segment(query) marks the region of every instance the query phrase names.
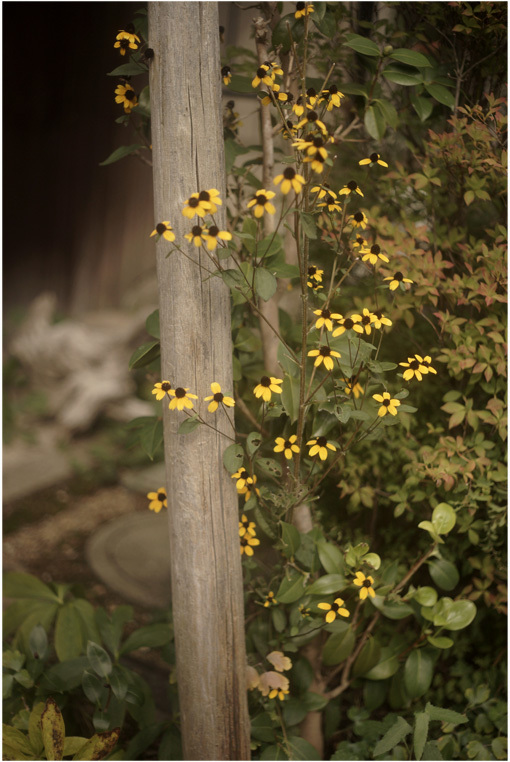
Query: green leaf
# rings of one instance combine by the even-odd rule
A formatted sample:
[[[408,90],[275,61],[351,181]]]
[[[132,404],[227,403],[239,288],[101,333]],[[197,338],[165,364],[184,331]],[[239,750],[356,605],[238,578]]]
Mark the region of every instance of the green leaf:
[[[508,759],[508,738],[500,736],[491,740],[491,748],[494,755],[498,760],[503,760]]]
[[[149,85],[143,88],[138,97],[138,104],[134,108],[135,112],[143,116],[147,117],[151,117],[150,94]]]
[[[364,564],[368,564],[372,569],[377,570],[381,567],[381,559],[379,555],[375,553],[371,552],[363,556],[362,560]]]
[[[109,677],[109,683],[115,697],[121,701],[125,698],[128,688],[128,683],[124,669],[118,665],[114,665],[111,673]]]
[[[283,705],[283,716],[286,727],[291,727],[299,724],[304,719],[308,712],[307,708],[301,700],[302,699],[288,698]]]
[[[153,337],[159,340],[160,338],[160,331],[159,312],[158,308],[147,317],[146,322],[146,327],[147,333]]]
[[[225,154],[226,170],[227,174],[231,172],[232,169],[237,157],[244,154],[248,153],[250,149],[240,144],[230,137],[225,140]],[[251,88],[251,82],[250,84],[250,90]]]
[[[317,239],[318,235],[316,226],[314,218],[311,214],[303,212],[299,212],[302,227],[305,234],[308,238],[313,240]]]
[[[271,477],[278,478],[282,475],[282,469],[280,465],[277,461],[272,458],[262,458],[258,457],[256,461],[257,468],[265,474]]]
[[[285,752],[283,745],[272,745],[264,748],[260,756],[260,760],[263,761],[279,762],[279,760],[288,760],[289,758]]]
[[[434,588],[427,586],[418,588],[414,595],[413,599],[421,605],[426,606],[434,606],[437,601],[438,596],[437,592]]]
[[[41,722],[41,717],[45,707],[44,701],[35,704],[30,714],[28,725],[28,737],[31,745],[37,756],[41,756],[44,746],[42,737]]]
[[[411,726],[403,718],[399,716],[396,721],[385,734],[376,745],[373,751],[374,757],[377,757],[390,751],[402,741],[412,730]]]
[[[366,674],[379,662],[381,651],[380,645],[376,639],[372,637],[369,637],[353,664],[352,673],[353,677],[358,677]]]
[[[72,603],[80,619],[84,645],[89,640],[96,642],[100,642],[100,636],[95,617],[95,609],[88,601],[82,598],[77,598],[72,601]]]
[[[274,233],[267,236],[256,244],[255,254],[257,258],[264,258],[266,259],[280,252],[282,248],[282,239],[280,235]]]
[[[396,65],[390,65],[385,68],[382,75],[391,82],[405,86],[413,86],[422,83],[423,79],[422,74],[415,69],[409,68],[403,65],[394,64]]]
[[[151,460],[153,460],[154,456],[162,444],[164,439],[163,428],[163,421],[154,416],[151,421],[142,428],[139,434],[139,441],[141,447]]]
[[[337,546],[324,540],[317,542],[317,549],[320,561],[326,572],[330,574],[342,573],[344,570],[343,554]]]
[[[422,122],[426,121],[432,112],[433,108],[433,103],[427,98],[420,96],[413,95],[410,99],[412,105],[418,116]]]
[[[94,704],[98,704],[101,697],[105,692],[103,681],[98,675],[88,670],[86,670],[83,675],[81,684],[84,692],[89,701]]]
[[[307,594],[321,596],[331,595],[341,591],[346,587],[348,583],[343,575],[336,573],[331,573],[323,576],[313,582],[307,589]]]
[[[430,575],[435,584],[442,589],[448,591],[455,588],[459,581],[459,574],[454,564],[444,559],[439,559],[427,563]]]
[[[347,628],[343,632],[331,634],[326,643],[322,651],[322,661],[325,666],[332,666],[342,663],[353,651],[355,643],[355,637],[350,626],[346,622]]]
[[[314,746],[303,738],[296,736],[291,736],[286,740],[291,754],[291,760],[318,760],[322,757],[317,751]]]
[[[87,657],[90,665],[95,673],[102,677],[109,675],[112,669],[112,665],[111,660],[107,652],[99,645],[91,641],[89,641],[87,645]]]
[[[415,722],[413,742],[416,760],[421,760],[427,739],[430,716],[427,712],[419,712],[415,714]]]
[[[297,420],[299,412],[300,379],[292,376],[286,375],[283,381],[282,388],[281,402],[286,412],[290,419],[290,422],[293,423]]]
[[[74,755],[87,743],[87,738],[83,737],[73,736],[67,736],[64,740],[64,757]]]
[[[422,67],[431,67],[432,65],[424,55],[418,52],[402,48],[393,51],[388,57],[401,63],[419,68]]]
[[[364,677],[369,680],[373,680],[377,681],[386,679],[393,676],[398,670],[400,665],[396,653],[389,647],[382,647],[380,653],[379,662],[366,673]]]
[[[99,166],[105,166],[114,163],[131,154],[146,147],[138,143],[126,146],[121,146],[113,151],[104,161],[99,163]]]
[[[274,627],[277,632],[281,633],[286,629],[287,623],[287,619],[285,613],[282,609],[278,607],[271,608],[271,616]]]
[[[22,668],[26,658],[24,654],[16,650],[8,650],[3,652],[3,665],[4,669],[9,669],[16,672]]]
[[[255,269],[254,286],[256,292],[264,301],[268,301],[274,294],[277,288],[277,279],[269,271],[262,267],[258,267]]]
[[[160,357],[160,341],[154,340],[143,344],[134,351],[129,361],[129,369],[132,370],[144,367]]]
[[[86,656],[57,664],[51,667],[44,672],[42,682],[44,688],[50,692],[56,691],[63,692],[72,690],[81,684],[81,679],[84,671],[90,665]]]
[[[281,520],[280,523],[282,534],[282,540],[284,547],[282,551],[287,558],[293,557],[301,545],[301,537],[299,532],[296,527]]]
[[[258,431],[254,431],[249,434],[246,440],[246,451],[251,458],[261,445],[263,440],[261,435]]]
[[[304,32],[304,25],[302,19],[295,19],[293,14],[288,14],[281,17],[274,29],[272,35],[272,48],[275,49],[281,45],[282,47],[281,53],[286,53],[290,49],[291,43],[291,39],[287,25],[288,23],[291,29],[292,39],[297,43],[302,39]]]
[[[232,74],[231,81],[228,86],[228,90],[233,92],[242,93],[254,93],[255,91],[251,84],[252,78],[247,77],[236,74]]]
[[[17,599],[18,598],[33,598],[47,600],[53,602],[61,602],[58,596],[46,585],[38,579],[30,574],[18,572],[10,572],[4,576],[4,584],[3,591],[5,597]]]
[[[384,135],[386,128],[386,123],[382,114],[375,104],[368,107],[365,113],[364,120],[365,127],[370,136],[379,141]]]
[[[251,720],[251,736],[257,740],[265,742],[271,742],[275,740],[276,733],[276,729],[274,724],[268,713],[263,712]]]
[[[406,661],[404,669],[404,684],[407,692],[410,698],[418,698],[424,695],[430,686],[433,675],[434,663],[430,654],[424,649],[416,649],[410,653]]]
[[[76,658],[83,653],[86,641],[82,627],[82,621],[72,602],[66,604],[60,608],[57,614],[55,629],[55,650],[58,658],[61,662]]]
[[[474,200],[475,199],[475,195],[473,190],[469,190],[464,193],[464,200],[467,206],[469,206]]]
[[[116,68],[107,74],[107,76],[123,77],[128,76],[134,76],[148,72],[148,67],[143,64],[134,62],[130,62],[122,65]]]
[[[296,601],[304,595],[305,591],[304,583],[305,579],[303,575],[292,568],[283,579],[276,594],[276,598],[279,603],[292,603]]]
[[[154,648],[166,645],[172,638],[172,631],[169,624],[159,623],[139,628],[129,635],[120,648],[120,655],[125,654],[142,647],[147,647]]]
[[[355,34],[347,34],[347,40],[344,44],[345,46],[350,48],[361,54],[373,57],[379,57],[380,53],[378,46],[371,40],[363,36]]]
[[[432,516],[432,523],[437,534],[448,534],[454,526],[456,522],[456,514],[453,508],[448,503],[440,503],[434,508]]]
[[[196,429],[201,423],[198,417],[198,414],[195,414],[182,422],[179,427],[177,433],[180,434],[186,434],[190,433]]]
[[[42,737],[46,758],[48,760],[62,760],[63,754],[65,731],[64,721],[60,710],[57,704],[52,698],[48,698],[41,716],[41,725]]]
[[[425,88],[430,95],[438,102],[453,109],[455,106],[455,99],[451,91],[442,85],[436,84],[425,84]]]
[[[412,614],[413,614],[413,610],[410,606],[403,602],[394,601],[386,602],[384,597],[376,594],[376,596],[369,599],[373,606],[383,614],[387,618],[393,620],[398,620],[403,619]]]
[[[34,753],[28,740],[24,733],[21,730],[3,723],[2,728],[2,750],[4,759],[23,760],[34,759]]]
[[[467,627],[474,619],[476,615],[476,606],[473,601],[467,600],[454,600],[444,597],[438,602],[434,618],[434,624],[444,627],[451,631],[456,631]]]
[[[454,725],[467,723],[469,721],[466,716],[455,711],[435,706],[428,701],[424,710],[429,714],[431,721],[437,720]]]
[[[329,699],[322,695],[316,693],[312,691],[308,691],[300,698],[308,710],[309,711],[320,711],[325,708],[329,701]]]
[[[223,465],[230,474],[236,473],[243,464],[244,455],[244,451],[241,445],[237,444],[232,444],[223,452]]]
[[[427,641],[433,646],[440,649],[446,649],[450,648],[454,645],[454,641],[451,638],[443,636],[428,636]]]

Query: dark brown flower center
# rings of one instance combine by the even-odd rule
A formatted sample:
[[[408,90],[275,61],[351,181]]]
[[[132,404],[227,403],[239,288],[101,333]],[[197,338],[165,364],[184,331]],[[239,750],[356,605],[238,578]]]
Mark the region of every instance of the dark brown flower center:
[[[338,93],[338,89],[337,86],[333,85],[331,87],[330,85],[329,92],[330,94],[334,94]]]
[[[231,70],[229,66],[224,66],[221,71],[223,77],[228,76],[229,76],[231,72]]]
[[[402,281],[404,276],[403,275],[400,271],[399,271],[394,274],[393,279],[398,281]]]
[[[418,370],[420,364],[416,359],[409,364],[410,369],[414,370]]]
[[[263,194],[259,194],[258,196],[257,194],[256,201],[258,205],[264,206],[267,202],[267,197]]]
[[[313,139],[313,143],[314,147],[318,148],[323,147],[324,143],[323,139],[320,137],[316,137]]]
[[[382,310],[377,310],[373,313],[380,321],[383,316]]]
[[[363,221],[364,217],[362,212],[358,212],[354,214],[354,220],[359,223]]]
[[[164,502],[166,499],[166,494],[162,492],[158,492],[157,498],[160,502]]]
[[[222,402],[224,395],[220,392],[217,393],[213,395],[215,396],[213,397],[214,401],[218,402]]]
[[[263,79],[267,74],[267,69],[262,67],[261,67],[257,70],[256,74],[259,79]]]
[[[194,225],[196,226],[193,226],[192,231],[193,236],[201,236],[202,232],[202,227],[198,225]]]
[[[372,246],[370,250],[372,254],[377,255],[380,253],[380,246],[376,244]]]
[[[269,387],[271,383],[271,381],[269,377],[266,376],[262,377],[259,384],[265,387]]]
[[[376,153],[372,153],[369,158],[371,159],[369,160],[373,163],[377,162],[379,158],[379,155]]]
[[[366,579],[365,579],[362,584],[362,587],[370,588],[371,586],[371,584],[370,580]]]
[[[151,48],[147,48],[145,51],[144,56],[146,60],[151,60],[154,56],[154,50]]]
[[[325,308],[321,311],[321,317],[325,319],[329,319],[331,315],[331,313],[329,309]]]
[[[219,232],[219,228],[218,227],[213,225],[213,226],[210,227],[208,232],[209,236],[215,237],[217,236]]]
[[[391,403],[391,401],[389,399],[385,398],[382,403],[384,406],[388,407]]]
[[[240,478],[246,480],[249,476],[248,472],[245,470],[244,470],[240,472]]]
[[[326,346],[322,346],[319,351],[321,356],[326,357],[330,356],[331,352],[331,351],[330,347]]]
[[[326,446],[327,444],[327,438],[326,438],[322,436],[318,436],[316,444],[321,448]]]
[[[294,179],[294,178],[296,174],[295,170],[291,167],[289,167],[284,170],[283,174],[286,179],[290,180]]]
[[[356,182],[355,181],[351,181],[347,184],[347,188],[351,191],[355,191],[357,188],[358,187]]]
[[[129,100],[130,101],[134,100],[136,96],[134,90],[130,89],[126,89],[124,95],[125,99]]]
[[[303,10],[305,7],[305,3],[303,2],[300,2],[296,3],[296,10],[299,11]]]
[[[315,89],[313,88],[309,88],[306,92],[307,96],[310,97],[315,97],[317,94]]]
[[[235,102],[232,100],[231,100],[226,103],[226,107],[231,110],[235,107]]]
[[[156,230],[159,235],[161,235],[167,230],[167,226],[163,223],[160,223],[156,226]]]
[[[367,325],[371,323],[371,319],[370,315],[366,316],[365,314],[362,318],[361,322],[363,325]]]
[[[193,208],[197,208],[195,207],[199,206],[199,198],[195,197],[193,197],[189,199],[188,202],[189,207]]]
[[[178,398],[183,398],[186,396],[186,392],[184,388],[179,387],[175,389],[175,396]]]
[[[198,198],[200,202],[201,201],[210,201],[210,194],[206,191],[201,191]]]
[[[314,266],[310,266],[308,269],[308,275],[311,277],[316,274],[317,270],[318,269]]]
[[[325,203],[329,205],[336,203],[334,198],[332,195],[328,194],[325,198]]]
[[[352,329],[354,325],[354,321],[350,318],[346,318],[344,321],[344,327],[349,330],[350,329]]]
[[[284,449],[291,449],[292,445],[292,444],[289,440],[285,440],[284,445]]]
[[[318,114],[314,111],[313,110],[308,113],[307,118],[308,122],[312,123],[313,122],[317,121],[318,117]]]
[[[170,390],[171,386],[169,382],[163,382],[161,385],[161,389],[166,392],[169,390]]]

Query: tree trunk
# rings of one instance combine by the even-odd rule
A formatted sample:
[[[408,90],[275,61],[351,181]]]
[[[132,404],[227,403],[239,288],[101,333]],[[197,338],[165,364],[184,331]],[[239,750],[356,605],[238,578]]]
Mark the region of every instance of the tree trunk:
[[[224,409],[209,414],[202,398],[211,394],[210,384],[217,381],[228,396],[233,390],[229,291],[220,278],[210,276],[176,250],[166,259],[172,245],[160,238],[157,247],[162,363],[162,378],[199,396],[194,406],[220,433],[202,425],[186,436],[176,432],[186,414],[164,408],[165,451],[172,579],[172,594],[184,759],[249,760],[249,723],[246,694],[242,575],[239,544],[237,495],[233,481],[222,466],[222,454],[234,433]],[[193,192],[217,188],[225,201],[224,147],[222,138],[218,12],[216,2],[150,2],[149,7],[149,44],[154,50],[150,78],[154,178],[155,224],[168,219],[176,234],[176,241],[187,254],[211,270],[211,262],[202,252],[182,239],[199,220],[188,220],[181,213],[185,201]],[[222,207],[215,219],[224,230],[225,215]]]

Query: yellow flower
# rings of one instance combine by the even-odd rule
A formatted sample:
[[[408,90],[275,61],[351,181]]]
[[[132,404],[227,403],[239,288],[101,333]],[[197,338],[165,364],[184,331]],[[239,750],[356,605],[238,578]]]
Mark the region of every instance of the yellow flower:
[[[263,216],[264,211],[265,211],[272,215],[275,214],[276,210],[274,206],[270,201],[276,194],[273,192],[262,189],[256,191],[254,198],[248,202],[247,206],[248,208],[255,207],[254,211],[255,217],[259,218]]]
[[[339,321],[339,327],[334,330],[332,335],[335,337],[342,335],[346,330],[353,330],[359,334],[363,334],[364,330],[359,323],[361,316],[357,315],[352,315],[351,317],[341,318]]]
[[[342,320],[342,315],[335,313],[331,313],[329,309],[323,308],[322,310],[318,309],[313,312],[313,314],[319,317],[315,324],[315,328],[319,329],[324,326],[328,332],[333,330],[333,325],[332,320]]]
[[[269,607],[272,605],[277,605],[278,601],[276,600],[274,592],[270,591],[267,595],[264,603],[264,607]]]
[[[309,279],[317,282],[318,283],[322,282],[322,278],[324,271],[312,265],[308,267],[307,275]]]
[[[254,475],[253,477],[242,467],[230,477],[233,479],[237,479],[236,486],[236,490],[240,491],[244,489],[249,485],[255,484],[256,478]]]
[[[364,394],[364,390],[360,383],[357,380],[357,376],[354,375],[347,379],[345,378],[342,379],[345,384],[346,382],[346,387],[344,388],[344,392],[349,395],[352,391],[354,397],[357,399],[359,398],[360,394]]]
[[[270,87],[272,87],[274,80],[274,75],[271,70],[270,66],[266,64],[262,64],[257,70],[256,75],[252,81],[252,87],[256,88],[259,87],[261,83],[263,83]]]
[[[353,180],[348,183],[339,191],[339,195],[349,195],[355,192],[362,196],[364,195],[359,187],[356,182]]]
[[[367,165],[373,166],[374,164],[378,164],[384,167],[388,167],[388,164],[381,159],[379,153],[373,153],[367,158],[365,158],[359,161],[359,165]]]
[[[314,12],[314,7],[312,3],[306,2],[296,2],[295,18],[298,19]]]
[[[184,236],[188,241],[193,243],[196,247],[200,247],[204,243],[207,241],[207,230],[199,225],[194,225],[190,233],[189,233]]]
[[[278,394],[282,394],[282,390],[279,385],[283,383],[284,380],[272,377],[264,376],[261,379],[259,384],[254,388],[254,393],[257,398],[263,397],[261,398],[266,402],[270,402],[271,398],[271,392]]]
[[[331,85],[328,89],[322,90],[321,97],[319,102],[327,101],[326,109],[331,112],[334,107],[340,107],[341,103],[341,99],[345,95],[339,91],[336,85]]]
[[[334,621],[337,616],[349,617],[349,612],[344,606],[344,600],[340,598],[336,598],[333,604],[322,602],[317,604],[318,608],[319,608],[328,612],[326,615],[325,620],[328,624]]]
[[[137,97],[134,90],[131,85],[127,84],[123,85],[119,84],[115,90],[116,95],[115,100],[116,103],[123,104],[125,112],[129,114],[134,107],[138,104]]]
[[[229,66],[224,66],[221,70],[221,74],[223,81],[224,85],[227,86],[231,83],[232,74],[231,70]]]
[[[419,360],[422,365],[428,370],[426,371],[433,374],[437,374],[437,371],[432,367],[431,362],[431,356],[425,356],[423,359],[420,355],[415,355],[415,358]]]
[[[254,522],[249,521],[249,519],[243,514],[240,522],[239,523],[239,536],[243,538],[246,534],[254,538],[256,535],[255,527],[256,527]]]
[[[296,194],[299,194],[305,182],[304,177],[296,173],[292,167],[287,167],[282,174],[278,175],[273,181],[275,185],[281,184],[280,188],[283,194],[287,194],[292,188]]]
[[[152,237],[156,235],[161,236],[165,239],[171,242],[175,241],[175,235],[173,232],[172,227],[168,221],[164,221],[157,224],[155,229],[151,232],[150,237]]]
[[[387,391],[382,394],[376,394],[372,395],[375,400],[381,403],[381,407],[379,408],[378,415],[381,417],[385,416],[388,412],[393,416],[397,415],[397,407],[401,404],[399,400],[391,398],[390,394]]]
[[[138,49],[138,43],[140,43],[140,39],[137,35],[130,31],[120,30],[118,35],[116,37],[116,41],[113,48],[117,48],[123,57],[129,49],[134,50]]]
[[[328,133],[325,124],[320,120],[317,112],[308,104],[306,104],[307,109],[311,109],[300,121],[296,126],[297,130],[307,124],[316,126],[324,133]]]
[[[368,221],[366,216],[363,212],[359,211],[350,216],[348,221],[352,228],[356,228],[361,227],[359,228],[365,229]]]
[[[369,249],[362,247],[360,251],[362,255],[362,261],[370,261],[371,265],[375,265],[379,259],[380,260],[387,263],[389,260],[387,256],[381,252],[380,246],[377,244],[375,244]]]
[[[232,407],[236,404],[233,398],[224,395],[221,391],[221,386],[217,382],[213,382],[210,387],[213,395],[204,398],[204,401],[209,401],[208,410],[210,412],[215,412],[220,404],[228,405],[228,407]]]
[[[287,440],[282,437],[278,437],[275,439],[276,445],[273,451],[278,453],[280,452],[284,452],[285,458],[289,460],[293,458],[293,453],[300,453],[300,448],[295,444],[297,440],[297,435],[291,435]]]
[[[327,459],[328,449],[332,451],[336,451],[336,447],[332,444],[328,442],[326,438],[322,436],[318,437],[307,442],[307,446],[312,446],[308,454],[312,457],[318,454],[320,459],[324,461]]]
[[[366,599],[368,595],[375,598],[375,591],[373,587],[374,579],[370,576],[366,577],[361,571],[355,573],[356,578],[353,582],[355,585],[361,588],[359,592],[360,598],[362,600]]]
[[[154,383],[154,387],[151,393],[156,395],[156,400],[159,401],[163,399],[166,395],[170,396],[171,386],[171,382],[164,380],[161,382]]]
[[[212,213],[212,205],[209,201],[199,198],[200,194],[197,192],[192,194],[185,202],[185,206],[182,211],[183,216],[191,219],[196,215],[203,217],[207,214]]]
[[[254,537],[251,537],[245,534],[240,540],[240,550],[241,556],[244,552],[247,556],[253,556],[254,552],[252,546],[257,546],[260,544],[260,540]]]
[[[323,199],[327,195],[331,196],[335,201],[337,198],[337,194],[331,189],[327,183],[322,184],[324,185],[317,185],[311,188],[311,192],[318,193],[318,199]]]
[[[365,307],[362,315],[355,314],[351,315],[351,319],[356,323],[358,323],[363,327],[366,334],[369,335],[371,334],[371,325],[373,321],[373,316],[371,312]]]
[[[316,368],[323,362],[325,367],[328,371],[332,371],[334,366],[334,362],[332,358],[337,357],[341,357],[340,353],[333,350],[327,345],[322,345],[319,349],[315,349],[308,352],[308,357],[317,357],[314,364]]]
[[[378,330],[384,325],[391,326],[392,322],[388,317],[384,316],[381,310],[377,310],[373,312],[373,318],[374,328]]]
[[[217,226],[213,225],[208,230],[204,230],[204,235],[207,242],[207,248],[210,250],[214,250],[218,246],[219,240],[228,241],[232,239],[232,234],[227,231],[221,231]]]
[[[327,208],[327,211],[331,212],[335,211],[340,213],[342,209],[340,205],[336,200],[336,193],[334,197],[332,194],[327,194],[322,202],[318,203],[317,206],[319,208]]]
[[[392,276],[386,277],[382,280],[386,281],[390,281],[389,286],[389,290],[395,290],[399,287],[400,283],[413,283],[412,279],[405,278],[402,273],[402,272],[398,271]]]
[[[155,492],[148,492],[147,497],[150,501],[148,508],[156,513],[159,513],[162,507],[167,507],[167,496],[165,488],[161,487]]]
[[[170,389],[168,393],[174,397],[169,404],[169,409],[172,410],[177,409],[182,411],[185,408],[192,409],[193,407],[192,399],[198,399],[197,396],[188,392],[188,388],[177,387],[176,390]]]

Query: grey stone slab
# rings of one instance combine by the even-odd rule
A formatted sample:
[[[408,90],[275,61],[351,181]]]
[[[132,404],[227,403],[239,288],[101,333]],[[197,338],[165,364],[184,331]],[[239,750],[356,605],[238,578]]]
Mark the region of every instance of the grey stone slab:
[[[168,522],[166,511],[156,514],[150,511],[121,517],[103,526],[94,533],[88,542],[86,548],[87,561],[94,572],[109,588],[117,593],[127,601],[141,606],[163,608],[170,604],[170,568]]]

